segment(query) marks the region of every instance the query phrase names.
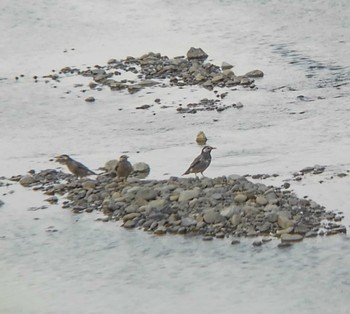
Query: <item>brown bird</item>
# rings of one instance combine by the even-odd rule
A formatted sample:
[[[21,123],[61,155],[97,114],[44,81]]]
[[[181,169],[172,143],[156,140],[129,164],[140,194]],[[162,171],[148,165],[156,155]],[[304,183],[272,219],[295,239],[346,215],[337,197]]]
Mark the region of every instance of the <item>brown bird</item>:
[[[70,172],[77,176],[78,177],[82,177],[90,175],[95,175],[97,174],[86,167],[86,166],[79,162],[73,159],[69,156],[65,154],[58,156],[55,157],[57,162],[66,165]]]
[[[133,168],[131,164],[128,160],[129,157],[127,155],[123,155],[121,156],[120,156],[119,160],[116,166],[115,170],[117,174],[118,178],[123,178],[124,181],[126,181],[129,175],[133,172]]]
[[[202,150],[200,155],[196,157],[190,166],[187,170],[183,175],[194,173],[197,178],[197,173],[201,173],[204,177],[203,173],[209,166],[211,162],[211,151],[217,148],[209,146],[204,146]]]

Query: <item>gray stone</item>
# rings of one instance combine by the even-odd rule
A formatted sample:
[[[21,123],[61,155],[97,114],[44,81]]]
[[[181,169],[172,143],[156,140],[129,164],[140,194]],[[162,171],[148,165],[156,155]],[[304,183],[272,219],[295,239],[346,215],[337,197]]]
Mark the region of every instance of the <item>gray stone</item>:
[[[251,71],[246,73],[245,76],[253,78],[263,77],[264,75],[264,73],[260,70],[253,70]]]
[[[141,187],[137,192],[135,196],[136,199],[139,199],[143,200],[148,201],[156,199],[158,192],[153,189],[145,187]]]
[[[295,242],[303,240],[304,237],[302,235],[298,234],[282,234],[281,237],[281,241],[284,242]]]
[[[222,62],[221,69],[223,70],[227,70],[233,68],[233,65],[230,64],[226,62]]]
[[[247,199],[247,195],[240,193],[238,194],[234,197],[234,201],[238,203],[244,203]]]
[[[123,221],[125,222],[129,220],[131,220],[135,218],[140,216],[140,214],[138,213],[130,213],[123,216]]]
[[[133,171],[131,175],[133,177],[140,178],[138,179],[143,179],[147,177],[149,175],[150,171],[150,166],[146,163],[142,162],[138,162],[132,165],[133,168]]]
[[[306,225],[297,225],[298,226],[295,226],[293,231],[295,231],[293,232],[297,234],[301,234],[303,235],[310,231],[310,227]]]
[[[222,209],[220,212],[221,215],[227,218],[231,218],[235,212],[235,211],[234,207],[229,207]]]
[[[263,206],[267,204],[268,203],[268,199],[267,201],[266,197],[262,196],[263,195],[258,195],[256,198],[256,203],[260,205],[264,205]]]
[[[104,168],[107,172],[111,172],[115,171],[115,169],[118,163],[118,160],[110,160],[106,162],[104,166]]]
[[[94,102],[95,100],[96,99],[92,96],[90,96],[84,99],[86,100],[84,101],[89,102]]]
[[[30,175],[27,175],[23,177],[19,180],[19,182],[22,186],[27,187],[36,182],[37,181],[34,177]]]
[[[209,241],[213,240],[213,237],[211,236],[205,236],[201,239],[204,241]]]
[[[95,182],[90,180],[86,180],[88,181],[84,181],[82,184],[82,188],[87,190],[91,190],[95,188],[96,186]]]
[[[241,220],[241,216],[239,214],[235,214],[231,217],[230,221],[231,225],[235,227],[236,227],[240,224]]]
[[[1,199],[0,201],[0,206],[1,208],[4,204],[4,203]]]
[[[266,219],[270,222],[273,223],[277,222],[278,218],[278,215],[276,213],[272,212],[273,213],[269,213],[266,215]]]
[[[219,212],[213,209],[210,209],[206,211],[203,216],[204,221],[209,224],[214,224],[219,223],[226,220]]]
[[[186,227],[194,226],[197,225],[197,221],[193,218],[189,217],[185,217],[181,219],[181,226]]]
[[[127,220],[123,225],[124,228],[134,228],[137,224],[138,223],[134,220]]]
[[[289,212],[285,211],[282,211],[278,213],[278,218],[277,222],[280,228],[284,229],[289,227],[293,227],[294,226],[294,222],[291,219],[291,214]]]
[[[207,59],[208,55],[200,48],[197,48],[191,47],[187,53],[187,59],[190,60],[196,59],[200,60],[204,60]]]
[[[187,202],[193,199],[198,197],[200,193],[200,189],[199,188],[195,188],[191,190],[186,190],[181,192],[178,199],[178,202]]]

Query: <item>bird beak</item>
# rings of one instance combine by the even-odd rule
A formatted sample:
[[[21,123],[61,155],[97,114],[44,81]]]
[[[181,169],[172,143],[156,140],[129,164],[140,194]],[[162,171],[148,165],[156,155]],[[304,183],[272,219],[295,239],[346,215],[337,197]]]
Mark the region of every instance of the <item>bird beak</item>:
[[[210,147],[213,149],[218,149],[215,147]]]

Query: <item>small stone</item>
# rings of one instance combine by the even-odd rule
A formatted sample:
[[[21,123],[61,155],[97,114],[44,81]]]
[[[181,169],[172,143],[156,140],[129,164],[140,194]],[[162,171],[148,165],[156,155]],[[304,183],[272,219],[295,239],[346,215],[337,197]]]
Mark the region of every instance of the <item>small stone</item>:
[[[126,221],[123,225],[124,228],[134,228],[136,226],[137,222],[134,220],[130,220]]]
[[[51,204],[56,204],[58,202],[58,198],[56,196],[52,196],[44,200],[50,203]]]
[[[230,221],[232,226],[236,227],[240,224],[241,220],[241,216],[237,214],[235,214],[231,217]]]
[[[289,212],[285,211],[283,211],[278,213],[278,218],[277,222],[279,226],[283,229],[294,226],[294,222],[290,219],[291,216]]]
[[[246,73],[245,76],[252,78],[254,78],[263,77],[264,75],[264,73],[260,70],[253,70],[251,71]]]
[[[154,232],[154,234],[159,235],[164,235],[166,232],[166,228],[163,226],[159,226]]]
[[[225,235],[223,232],[219,232],[215,234],[215,237],[221,239],[222,239],[226,236]]]
[[[90,180],[86,181],[85,180],[82,184],[82,188],[86,190],[94,189],[96,186],[95,182]]]
[[[190,60],[196,59],[204,61],[208,56],[201,48],[197,48],[191,47],[187,53],[187,59]]]
[[[240,243],[241,242],[237,239],[234,239],[231,241],[231,245],[236,245]]]
[[[203,131],[201,131],[197,134],[196,138],[196,142],[200,145],[202,145],[206,144],[207,140],[207,138]]]
[[[213,209],[210,209],[206,211],[203,217],[204,221],[208,224],[212,224],[219,223],[226,220],[219,212]]]
[[[276,246],[279,248],[283,249],[284,248],[288,248],[292,246],[292,243],[287,242],[284,242],[280,243]]]
[[[238,194],[234,197],[234,201],[238,203],[244,203],[247,199],[247,195],[240,193]]]
[[[36,182],[35,178],[33,176],[27,175],[23,177],[22,176],[20,180],[19,181],[19,182],[22,186],[27,187]]]
[[[84,101],[89,102],[94,102],[95,100],[96,99],[92,96],[90,96],[84,99],[86,100]]]
[[[256,203],[260,205],[266,205],[268,202],[268,200],[266,199],[267,198],[261,195],[258,195],[256,198]]]
[[[263,244],[264,243],[260,240],[254,240],[252,244],[253,246],[258,247],[262,246]]]
[[[303,235],[297,234],[282,234],[281,237],[281,241],[284,242],[295,242],[303,240]]]
[[[178,201],[179,202],[187,202],[193,199],[198,197],[200,193],[200,189],[198,188],[194,188],[196,189],[182,191],[179,196]]]
[[[226,62],[222,62],[221,69],[223,70],[227,70],[233,68],[233,65],[230,64]]]
[[[204,241],[209,241],[213,240],[213,237],[211,236],[205,236],[201,239]]]
[[[123,221],[125,222],[129,220],[131,220],[135,218],[140,216],[140,213],[130,213],[123,216]]]

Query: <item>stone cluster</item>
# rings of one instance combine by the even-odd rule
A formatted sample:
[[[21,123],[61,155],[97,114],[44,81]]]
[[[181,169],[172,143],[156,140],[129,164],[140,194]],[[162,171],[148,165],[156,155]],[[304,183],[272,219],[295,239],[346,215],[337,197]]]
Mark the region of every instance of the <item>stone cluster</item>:
[[[192,46],[185,56],[170,58],[159,53],[152,52],[145,54],[138,58],[130,56],[122,60],[110,59],[106,65],[96,65],[83,70],[68,66],[61,69],[58,74],[52,74],[44,77],[59,81],[65,75],[79,75],[93,78],[89,85],[90,89],[97,89],[107,85],[112,90],[126,90],[132,94],[137,92],[146,87],[151,87],[155,85],[168,86],[176,86],[181,87],[186,86],[199,85],[207,89],[211,90],[215,87],[231,87],[239,85],[254,88],[254,78],[258,78],[263,77],[264,73],[259,70],[254,70],[242,75],[236,75],[232,70],[233,66],[224,61],[221,66],[205,61],[209,56],[200,48],[193,48]],[[135,79],[122,78],[125,73],[133,74]],[[86,101],[94,101],[94,98],[87,98]]]
[[[105,214],[103,221],[121,221],[123,228],[136,228],[151,232],[158,235],[165,234],[186,234],[202,236],[205,241],[214,238],[271,236],[280,238],[284,242],[300,241],[304,238],[322,235],[331,235],[341,233],[346,233],[346,227],[340,224],[343,217],[340,213],[329,211],[312,200],[305,198],[299,198],[289,190],[252,182],[241,176],[233,175],[214,178],[204,178],[200,179],[171,177],[167,180],[141,180],[132,178],[127,182],[122,182],[108,172],[101,174],[94,179],[78,179],[71,175],[55,170],[45,170],[35,173],[11,178],[26,187],[42,191],[49,196],[47,201],[51,203],[61,203],[62,207],[71,209],[74,213],[89,212],[97,210]]]

